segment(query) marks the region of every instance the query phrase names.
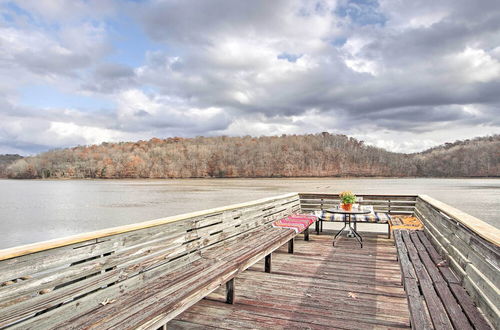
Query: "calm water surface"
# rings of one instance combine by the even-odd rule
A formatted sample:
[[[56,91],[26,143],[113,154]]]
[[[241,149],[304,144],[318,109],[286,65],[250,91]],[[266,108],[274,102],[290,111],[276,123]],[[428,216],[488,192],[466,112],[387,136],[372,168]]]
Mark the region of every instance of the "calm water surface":
[[[500,179],[311,179],[208,179],[186,180],[107,180],[103,181],[83,180],[54,181],[48,180],[0,180],[0,232],[2,236],[0,243],[0,249],[25,244],[111,227],[139,222],[173,215],[220,206],[291,192],[324,192],[335,193],[345,190],[351,190],[356,193],[391,194],[427,194],[464,211],[500,228]]]

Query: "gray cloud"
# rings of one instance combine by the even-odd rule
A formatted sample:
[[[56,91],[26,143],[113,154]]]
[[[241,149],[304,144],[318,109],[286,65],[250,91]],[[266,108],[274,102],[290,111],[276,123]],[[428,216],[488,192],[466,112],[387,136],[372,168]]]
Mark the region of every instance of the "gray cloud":
[[[0,94],[4,92],[7,105],[0,112],[6,122],[19,124],[20,118],[34,118],[41,121],[26,134],[8,130],[0,131],[0,144],[15,146],[19,149],[36,150],[39,146],[28,147],[30,141],[54,141],[53,146],[150,137],[232,134],[270,134],[320,132],[326,130],[355,135],[379,146],[409,148],[413,151],[426,146],[460,138],[500,131],[500,4],[496,0],[466,1],[370,1],[364,5],[347,1],[240,1],[224,0],[206,1],[173,0],[123,4],[91,2],[77,2],[54,10],[33,2],[24,6],[41,22],[67,27],[53,34],[28,23],[18,25],[2,22],[5,31],[0,56],[0,72],[7,77],[0,81]],[[77,107],[40,109],[20,105],[15,90],[33,82],[59,87],[64,91],[109,99],[114,106],[102,111],[82,111]],[[106,18],[125,19],[131,17],[158,47],[144,50],[144,62],[136,66],[116,63],[107,56],[114,51]],[[403,144],[397,136],[402,134],[410,141]],[[97,17],[90,21],[93,6]],[[64,15],[76,9],[79,14]],[[425,143],[416,142],[425,137]]]
[[[401,118],[409,107],[422,107],[420,111],[433,111],[435,106],[455,104],[497,103],[499,98],[492,91],[499,81],[498,76],[487,82],[473,82],[456,79],[463,63],[449,64],[449,58],[464,51],[467,47],[491,41],[500,26],[500,12],[479,17],[479,10],[473,11],[480,20],[470,22],[466,16],[470,9],[456,8],[451,4],[441,9],[447,10],[442,19],[428,26],[396,30],[388,28],[362,26],[346,31],[351,38],[368,35],[370,40],[354,54],[362,60],[375,62],[382,70],[375,76],[353,72],[341,59],[342,53],[332,47],[323,47],[320,51],[306,52],[319,64],[316,68],[287,77],[283,75],[267,84],[258,81],[258,75],[273,65],[270,60],[262,65],[259,60],[247,61],[240,66],[231,66],[231,61],[219,62],[214,54],[225,37],[249,38],[258,30],[263,38],[274,35],[270,32],[277,22],[284,22],[283,17],[275,18],[281,12],[266,7],[267,2],[258,7],[266,12],[255,17],[241,2],[233,2],[228,6],[223,6],[219,3],[204,3],[201,8],[192,1],[162,3],[156,7],[146,9],[143,15],[145,28],[156,40],[184,44],[188,51],[172,65],[158,65],[164,71],[157,71],[154,66],[144,69],[144,79],[150,82],[187,98],[194,98],[198,104],[215,104],[247,111],[262,112],[272,115],[277,112],[289,115],[301,114],[312,108],[328,111],[335,109],[358,114],[376,114],[368,116],[374,121],[378,112],[387,109],[398,109]],[[230,91],[239,89],[258,95],[258,101],[239,105]],[[227,19],[221,19],[220,7],[226,8]],[[491,9],[499,9],[491,0],[484,3]],[[279,39],[283,32],[282,26],[274,36]],[[468,2],[462,2],[458,6],[468,6]],[[408,120],[412,119],[412,113],[408,111]],[[447,119],[453,120],[453,111]],[[435,117],[423,116],[432,121]]]
[[[148,6],[138,6],[136,14],[144,26],[148,34],[155,40],[166,42],[171,42],[203,46],[208,45],[216,39],[226,37],[229,32],[236,33],[253,34],[257,37],[262,33],[270,33],[283,32],[283,26],[286,22],[280,14],[287,5],[287,0],[268,1],[264,0],[249,1],[229,1],[225,0],[203,1],[164,1],[152,3]]]
[[[113,63],[104,63],[98,65],[92,73],[89,79],[85,80],[82,84],[82,89],[98,93],[110,94],[114,92],[135,87],[138,86],[134,69],[125,65]]]

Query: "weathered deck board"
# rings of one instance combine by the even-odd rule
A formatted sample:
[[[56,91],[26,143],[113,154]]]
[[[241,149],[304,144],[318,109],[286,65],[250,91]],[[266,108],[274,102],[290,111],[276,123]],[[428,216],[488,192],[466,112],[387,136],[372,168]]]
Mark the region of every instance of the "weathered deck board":
[[[424,235],[422,231],[395,230],[394,235],[399,258],[404,276],[405,289],[408,295],[412,327],[416,329],[492,329],[472,301],[470,297],[457,281],[457,277],[453,273]],[[409,265],[403,261],[408,258],[412,261]],[[410,274],[408,267],[413,268],[415,274]],[[432,327],[429,321],[432,320]]]
[[[464,313],[463,312],[461,307],[452,294],[448,285],[435,264],[431,259],[427,250],[421,242],[417,232],[411,232],[410,235],[411,239],[417,250],[421,260],[424,264],[431,278],[438,295],[443,302],[443,304],[449,316],[449,318],[453,326],[457,329],[471,330],[473,329]]]
[[[393,242],[382,234],[364,234],[365,245],[361,250],[356,240],[343,238],[333,247],[331,243],[332,235],[311,235],[311,241],[295,240],[295,255],[286,254],[286,245],[272,255],[272,273],[264,273],[264,259],[237,277],[235,290],[236,294],[234,306],[224,303],[225,296],[223,287],[190,308],[168,324],[168,329],[205,328],[209,327],[230,329],[243,328],[289,328],[308,329],[339,328],[350,329],[409,328],[409,315],[406,295],[401,284],[401,276]]]

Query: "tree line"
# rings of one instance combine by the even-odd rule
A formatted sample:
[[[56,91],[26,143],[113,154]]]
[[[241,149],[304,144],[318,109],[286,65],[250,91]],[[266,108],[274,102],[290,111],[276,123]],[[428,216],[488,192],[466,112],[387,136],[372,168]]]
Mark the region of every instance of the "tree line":
[[[12,178],[167,178],[246,177],[250,178],[265,177],[382,176],[387,177],[429,176],[446,177],[500,176],[500,135],[485,137],[450,143],[418,153],[411,154],[397,153],[364,144],[364,142],[344,135],[320,134],[270,136],[256,137],[247,136],[241,137],[211,137],[152,139],[148,141],[109,143],[48,151],[35,156],[16,160],[8,166],[3,175]]]

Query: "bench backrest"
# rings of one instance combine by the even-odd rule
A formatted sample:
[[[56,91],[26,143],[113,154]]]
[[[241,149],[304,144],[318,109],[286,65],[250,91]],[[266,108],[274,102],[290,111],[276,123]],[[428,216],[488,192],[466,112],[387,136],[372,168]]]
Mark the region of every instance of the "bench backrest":
[[[358,199],[357,203],[361,205],[368,205],[373,206],[374,212],[394,214],[404,214],[413,215],[414,210],[417,197],[416,195],[377,195],[357,194]],[[301,207],[302,212],[314,212],[314,211],[327,209],[339,205],[340,199],[338,194],[312,193],[300,193]]]
[[[203,249],[261,226],[265,226],[282,217],[295,213],[300,210],[299,198],[296,193],[262,200],[162,219],[85,234],[54,241],[0,251],[0,328],[20,322],[24,325],[33,322],[38,318],[59,313],[69,313],[76,308],[80,311],[110,300],[115,296],[144,284],[148,280],[196,260]]]

